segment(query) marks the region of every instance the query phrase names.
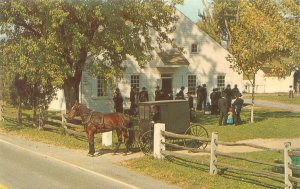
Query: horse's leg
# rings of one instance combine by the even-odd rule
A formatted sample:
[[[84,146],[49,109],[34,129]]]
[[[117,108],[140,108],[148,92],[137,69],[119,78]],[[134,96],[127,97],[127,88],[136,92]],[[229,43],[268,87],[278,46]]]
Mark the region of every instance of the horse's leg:
[[[120,146],[122,142],[122,130],[120,129],[116,129],[117,137],[118,137],[118,141],[116,147],[114,151],[114,154],[118,151]]]
[[[126,147],[125,155],[127,155],[127,154],[129,150],[129,138],[128,129],[122,129],[122,133],[123,133],[124,140]]]
[[[89,149],[88,155],[91,156],[93,156],[95,152],[94,143],[94,132],[93,131],[89,131],[88,134]]]

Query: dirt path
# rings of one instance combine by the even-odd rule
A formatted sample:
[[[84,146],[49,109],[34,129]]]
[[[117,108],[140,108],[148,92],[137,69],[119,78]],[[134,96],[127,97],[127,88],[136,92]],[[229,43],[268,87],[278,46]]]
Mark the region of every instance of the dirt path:
[[[291,142],[292,148],[300,148],[300,136],[299,138],[287,139],[255,139],[238,141],[237,143],[248,143],[258,145],[269,148],[276,149],[283,149],[284,147],[284,143],[289,142]],[[245,146],[226,146],[218,145],[219,151],[220,151],[228,153],[240,153],[258,151],[263,151],[263,150]]]
[[[288,104],[286,104],[274,102],[264,100],[260,100],[256,99],[255,102],[255,106],[269,107],[273,108],[277,108],[291,111],[292,112],[300,112],[300,105]],[[245,99],[245,103],[251,104],[251,99]]]

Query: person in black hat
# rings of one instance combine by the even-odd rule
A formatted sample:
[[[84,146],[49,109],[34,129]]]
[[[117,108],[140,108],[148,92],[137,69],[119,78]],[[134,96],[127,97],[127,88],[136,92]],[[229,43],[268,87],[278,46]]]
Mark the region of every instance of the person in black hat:
[[[232,91],[231,86],[229,83],[224,90],[223,93],[225,93],[226,96],[225,96],[227,100],[228,108],[231,107],[232,95]]]
[[[136,101],[137,101],[136,96],[136,88],[134,85],[131,89],[130,94],[130,111],[131,115],[136,115],[137,112],[136,111],[137,106]]]
[[[149,101],[148,92],[147,92],[145,87],[143,87],[141,92],[139,94],[139,102],[145,102]]]
[[[119,88],[116,88],[113,99],[114,103],[114,107],[117,113],[118,112],[123,113],[123,98],[122,96]]]
[[[224,93],[222,93],[221,97],[218,101],[218,107],[220,111],[219,124],[219,126],[224,125],[226,125],[228,113],[228,105],[226,97],[225,99],[226,94]]]
[[[202,102],[201,107],[203,103],[203,109],[205,112],[206,108],[207,97],[207,93],[206,84],[203,84],[201,90]]]
[[[244,101],[241,97],[242,96],[240,92],[239,95],[238,93],[235,97],[235,100],[232,105],[233,109],[233,113],[234,123],[235,125],[239,125],[241,124],[241,120],[240,115],[241,111]]]
[[[185,93],[187,94],[189,103],[189,107],[192,111],[194,109],[193,102],[193,97],[192,97],[190,92]]]
[[[158,123],[161,121],[160,118],[161,120],[160,115],[160,111],[158,106],[156,105],[155,104],[152,108],[152,123]]]
[[[176,94],[176,100],[184,100],[185,99],[184,94],[184,92],[183,92],[185,88],[182,86],[180,91]]]
[[[231,91],[232,97],[234,98],[240,94],[240,92],[237,86],[237,84],[235,84],[233,89]]]
[[[192,120],[192,111],[194,110],[193,101],[193,97],[192,97],[190,92],[185,93],[187,94],[188,98],[190,113],[190,120]]]
[[[161,91],[159,86],[157,86],[155,92],[155,101],[157,101],[162,100],[161,95]]]
[[[213,115],[217,115],[218,113],[218,99],[220,98],[217,98],[217,88],[214,88],[212,93],[210,94],[211,106],[211,114]]]
[[[203,99],[201,91],[202,89],[201,85],[200,84],[197,88],[196,95],[197,93],[197,105],[196,110],[201,111],[202,109],[202,105]]]

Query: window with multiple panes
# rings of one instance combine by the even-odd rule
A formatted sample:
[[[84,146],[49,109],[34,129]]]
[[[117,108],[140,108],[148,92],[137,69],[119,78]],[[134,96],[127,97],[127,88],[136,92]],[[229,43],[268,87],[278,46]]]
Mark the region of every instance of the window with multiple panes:
[[[220,90],[220,91],[224,90],[225,86],[225,77],[223,74],[222,76],[220,75],[218,76],[217,77],[217,86]]]
[[[103,76],[98,76],[97,79],[97,95],[98,97],[107,96],[107,82],[104,78]]]
[[[198,51],[198,45],[196,44],[192,44],[191,49],[192,54],[193,53],[197,53]]]
[[[196,94],[196,75],[188,75],[188,92],[189,92],[194,95]]]
[[[140,79],[139,75],[131,75],[131,88],[134,87],[136,87],[136,90],[139,91],[140,85]]]

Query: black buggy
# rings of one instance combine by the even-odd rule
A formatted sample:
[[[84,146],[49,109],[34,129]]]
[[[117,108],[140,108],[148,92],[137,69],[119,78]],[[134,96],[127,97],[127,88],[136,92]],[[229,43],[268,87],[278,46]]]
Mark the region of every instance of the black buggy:
[[[202,126],[198,124],[190,124],[190,113],[188,101],[184,100],[165,100],[163,101],[156,101],[142,102],[138,104],[139,115],[138,115],[139,127],[136,134],[139,147],[143,153],[147,155],[152,154],[153,150],[153,130],[154,124],[152,120],[153,116],[153,106],[157,106],[160,122],[165,124],[165,130],[172,133],[190,135],[200,137],[208,137],[208,133],[206,129]],[[184,146],[192,148],[200,148],[205,149],[207,145],[207,142],[197,140],[187,139],[182,140],[184,141],[179,141],[184,143]]]

